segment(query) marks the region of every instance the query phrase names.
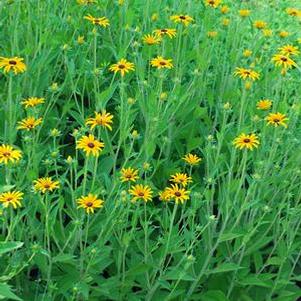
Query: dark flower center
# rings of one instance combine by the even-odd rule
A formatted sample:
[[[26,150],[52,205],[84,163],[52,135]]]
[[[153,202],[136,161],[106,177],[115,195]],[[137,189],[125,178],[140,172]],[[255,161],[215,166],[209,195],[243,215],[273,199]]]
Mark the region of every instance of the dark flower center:
[[[140,197],[144,197],[144,193],[143,192],[139,192],[138,194]]]
[[[87,202],[86,205],[88,207],[92,207],[93,205],[93,203],[91,202]]]
[[[162,34],[163,33],[167,33],[167,29],[161,29]]]
[[[246,138],[242,141],[245,143],[250,143],[250,139],[248,138]]]
[[[273,120],[275,123],[279,123],[281,121],[277,118],[276,118]]]
[[[8,152],[4,152],[3,155],[5,157],[9,157],[11,154]]]
[[[44,187],[45,189],[49,189],[50,188],[50,184],[45,184]]]
[[[11,197],[9,197],[5,200],[8,202],[12,201],[14,199]]]
[[[94,143],[91,142],[87,144],[89,148],[94,148],[95,144],[94,146]]]
[[[9,63],[11,65],[16,65],[18,63],[14,60],[10,60]]]
[[[121,64],[117,66],[120,68],[118,69],[124,69],[125,67],[125,65]]]
[[[182,20],[186,20],[186,17],[182,15],[178,17]]]
[[[166,62],[162,61],[160,61],[159,64],[163,66],[167,65],[166,64]]]
[[[176,197],[180,197],[181,195],[182,194],[178,191],[176,191],[175,194]]]
[[[100,20],[99,19],[95,19],[94,22],[95,24],[99,24],[100,22]]]
[[[283,62],[287,62],[289,60],[285,57],[281,57],[281,59]]]

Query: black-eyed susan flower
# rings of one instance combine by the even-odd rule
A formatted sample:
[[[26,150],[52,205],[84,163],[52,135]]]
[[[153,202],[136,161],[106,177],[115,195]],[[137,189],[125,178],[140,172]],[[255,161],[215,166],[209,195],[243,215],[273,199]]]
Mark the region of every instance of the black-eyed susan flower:
[[[4,72],[7,73],[11,71],[11,70],[16,74],[25,72],[27,68],[24,62],[23,63],[24,59],[22,58],[16,57],[8,58],[4,57],[0,57],[0,69],[4,69]]]
[[[166,187],[164,190],[159,192],[159,200],[164,201],[162,202],[166,202],[170,201],[171,197],[171,196],[168,190],[167,189]]]
[[[230,23],[230,19],[226,18],[223,18],[222,21],[222,25],[224,26],[228,26]]]
[[[282,54],[286,56],[294,55],[298,55],[300,53],[297,46],[289,45],[290,44],[283,46],[279,48],[280,54]]]
[[[264,29],[263,28],[262,33],[265,37],[271,37],[273,35],[273,31],[270,29]]]
[[[17,129],[31,131],[29,130],[33,130],[36,127],[42,123],[42,118],[37,118],[30,116],[18,122],[18,124]]]
[[[272,105],[272,101],[268,99],[263,99],[259,101],[258,101],[256,105],[257,109],[262,110],[266,110],[270,109]]]
[[[170,69],[173,67],[172,60],[173,59],[165,59],[161,56],[157,56],[157,57],[151,60],[151,66],[154,67],[158,68],[159,69],[165,68]]]
[[[185,187],[190,183],[192,182],[192,178],[185,173],[176,173],[173,175],[171,175],[170,181],[174,183],[182,185],[184,187]]]
[[[145,44],[150,45],[155,45],[160,43],[161,41],[161,37],[156,35],[157,34],[147,34],[145,35],[144,35],[142,39]]]
[[[289,32],[283,30],[278,33],[279,37],[284,38],[288,37],[290,34]]]
[[[238,136],[238,137],[234,139],[233,143],[236,148],[242,149],[246,148],[247,149],[253,150],[253,148],[257,148],[258,147],[260,143],[256,134],[252,133],[253,134],[247,134],[243,133]]]
[[[109,19],[105,17],[102,17],[96,18],[91,15],[88,15],[83,18],[89,21],[94,25],[100,26],[105,28],[110,25]]]
[[[272,60],[276,66],[283,67],[281,68],[289,69],[293,67],[296,67],[297,65],[291,58],[285,55],[281,54],[275,54],[272,59]]]
[[[250,57],[252,55],[252,51],[248,49],[245,49],[243,52],[243,56],[246,57]]]
[[[103,206],[104,201],[100,199],[98,199],[97,195],[94,195],[90,193],[86,196],[83,196],[81,197],[77,200],[78,208],[83,208],[88,214],[93,213],[95,209],[102,208]]]
[[[111,131],[112,131],[112,127],[111,124],[113,123],[112,118],[113,120],[113,115],[104,111],[100,112],[102,113],[95,112],[95,116],[93,117],[88,118],[86,121],[86,125],[90,126],[91,131],[92,130],[97,126],[101,126],[107,128]]]
[[[151,201],[152,199],[152,194],[153,194],[152,190],[148,185],[138,184],[134,186],[132,186],[129,190],[129,192],[132,197],[132,201],[142,200],[145,202]]]
[[[193,20],[193,18],[191,16],[182,14],[180,15],[174,15],[170,17],[171,20],[176,23],[182,23],[186,26],[188,26]]]
[[[167,187],[166,190],[169,195],[169,197],[175,201],[177,205],[178,204],[181,203],[181,204],[185,203],[185,201],[189,200],[189,196],[190,192],[185,189],[186,188],[180,187],[176,184],[171,184],[171,187]]]
[[[130,167],[128,168],[122,168],[121,170],[121,174],[120,178],[121,182],[136,182],[137,179],[139,179],[138,172],[138,170]]]
[[[83,36],[78,36],[77,39],[77,43],[80,45],[84,44],[85,40],[85,37]]]
[[[288,15],[295,17],[300,17],[301,15],[301,10],[300,10],[296,8],[287,8],[286,11]]]
[[[21,151],[16,149],[12,146],[7,144],[4,144],[0,145],[0,164],[2,163],[7,164],[10,162],[14,163],[18,161],[22,158],[22,153]]]
[[[42,104],[46,101],[45,100],[44,98],[32,97],[28,97],[30,98],[25,99],[21,102],[24,107],[27,108],[34,107],[40,104]]]
[[[10,206],[12,206],[15,210],[17,207],[21,207],[21,201],[23,198],[23,193],[19,191],[11,191],[7,192],[4,192],[0,194],[0,203],[6,208]]]
[[[77,144],[76,148],[78,149],[82,149],[85,153],[88,156],[92,155],[93,156],[98,157],[104,147],[104,143],[98,140],[91,134],[87,135],[89,136],[84,136],[80,138],[77,142]]]
[[[243,9],[239,10],[239,15],[242,17],[247,17],[250,15],[251,11],[248,9]]]
[[[255,22],[254,20],[253,26],[258,29],[263,29],[267,27],[267,23],[265,21],[261,20],[256,20]]]
[[[109,69],[111,71],[115,73],[115,74],[119,72],[120,72],[122,77],[127,73],[134,70],[134,64],[130,62],[125,59],[121,59],[120,61],[115,64],[112,64]]]
[[[266,118],[267,123],[276,127],[281,126],[287,128],[287,124],[286,123],[288,119],[285,114],[283,114],[278,112],[276,113],[270,113]]]
[[[218,36],[218,32],[216,31],[209,31],[208,30],[207,35],[209,38],[214,38]]]
[[[249,79],[253,80],[254,81],[259,79],[260,75],[260,74],[255,71],[251,69],[249,69],[241,68],[237,67],[235,72],[234,73],[235,76],[238,76],[244,80]]]
[[[171,39],[175,37],[176,35],[176,29],[168,28],[164,28],[160,29],[154,30],[154,32],[157,36],[162,37],[167,36]]]
[[[205,0],[205,5],[208,6],[215,8],[216,8],[221,4],[221,0]]]
[[[40,192],[43,193],[51,192],[56,189],[59,188],[59,181],[54,181],[50,178],[52,177],[43,177],[36,180],[34,180],[33,185],[34,183],[34,188],[35,190]]]
[[[96,1],[94,0],[77,0],[77,3],[80,5],[87,5],[96,3]]]
[[[227,14],[230,10],[229,6],[225,5],[223,5],[220,10],[222,14]]]
[[[196,155],[191,153],[186,154],[182,159],[184,160],[184,161],[190,165],[196,165],[200,163],[202,159]]]

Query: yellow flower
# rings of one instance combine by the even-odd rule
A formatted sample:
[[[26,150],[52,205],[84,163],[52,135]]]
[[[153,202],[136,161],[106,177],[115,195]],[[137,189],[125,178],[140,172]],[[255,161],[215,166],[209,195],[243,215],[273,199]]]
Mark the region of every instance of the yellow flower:
[[[50,178],[52,177],[45,177],[37,179],[33,182],[34,184],[34,188],[36,191],[40,191],[42,193],[51,192],[56,189],[59,188],[59,181],[54,181]]]
[[[235,72],[234,73],[235,76],[238,76],[244,80],[248,79],[252,79],[254,81],[260,78],[260,74],[250,69],[241,68],[237,67]]]
[[[258,101],[256,105],[257,107],[257,109],[262,110],[266,110],[270,109],[272,105],[272,101],[267,99],[263,99],[263,100]]]
[[[10,58],[0,57],[0,69],[4,68],[4,73],[7,73],[11,71],[12,70],[15,74],[22,73],[26,71],[26,66],[24,62],[22,61],[24,60],[23,58],[15,57]]]
[[[161,42],[161,38],[160,37],[156,35],[147,34],[142,37],[144,38],[142,38],[144,43],[148,45],[152,45],[159,44]]]
[[[218,34],[218,32],[216,31],[209,31],[208,33],[207,31],[207,36],[211,38],[215,38]]]
[[[152,193],[153,193],[151,189],[148,185],[136,184],[138,185],[133,186],[129,189],[129,193],[133,196],[132,201],[142,200],[145,202],[151,201],[152,199]]]
[[[253,150],[253,148],[257,148],[260,143],[259,144],[258,136],[255,134],[250,134],[248,135],[243,133],[238,136],[238,137],[234,139],[233,143],[235,147],[241,149],[245,148],[248,149]]]
[[[183,187],[187,187],[185,186],[189,185],[187,184],[192,182],[192,178],[185,173],[177,173],[173,175],[172,174],[170,181],[177,184],[181,184]]]
[[[95,117],[88,118],[86,121],[86,125],[90,126],[90,129],[93,130],[96,126],[100,126],[108,128],[111,132],[112,130],[111,124],[113,123],[112,118],[113,120],[113,115],[109,114],[111,113],[106,113],[106,111],[102,111],[102,113],[95,112]]]
[[[94,0],[77,0],[77,3],[80,5],[87,5],[96,3],[96,1]]]
[[[246,81],[245,84],[245,88],[246,90],[250,90],[252,87],[252,82],[250,81]]]
[[[200,163],[202,159],[198,157],[198,156],[194,154],[189,153],[182,158],[186,163],[188,163],[190,165],[196,165]]]
[[[222,25],[224,26],[228,26],[230,23],[230,19],[226,18],[223,18],[222,21]]]
[[[158,20],[158,15],[159,14],[155,13],[151,16],[151,20],[154,22]]]
[[[227,5],[223,5],[220,10],[222,14],[227,14],[230,10],[228,6]]]
[[[270,29],[263,29],[263,31],[262,32],[265,37],[271,37],[273,35],[273,31]]]
[[[121,177],[120,175],[121,182],[136,182],[137,179],[139,179],[138,172],[138,170],[130,167],[128,168],[122,168],[121,173]]]
[[[160,29],[154,30],[154,32],[157,36],[162,37],[167,36],[172,39],[173,38],[176,36],[176,29],[164,28]]]
[[[216,8],[220,5],[221,1],[222,0],[205,0],[205,2],[206,6],[210,6],[211,7]]]
[[[130,71],[136,70],[134,68],[134,64],[130,62],[129,62],[125,59],[121,59],[120,61],[115,64],[112,64],[109,69],[111,71],[115,73],[120,72],[122,77],[127,73]]]
[[[83,18],[89,21],[93,24],[99,26],[105,27],[105,28],[110,25],[108,18],[104,17],[102,17],[96,18],[92,16],[90,14],[86,16]]]
[[[11,191],[9,192],[4,192],[0,194],[0,203],[4,204],[3,205],[3,207],[7,208],[8,206],[12,206],[15,210],[17,207],[21,207],[21,201],[23,197],[23,193],[19,191]]]
[[[243,55],[246,57],[250,57],[252,55],[252,51],[248,49],[246,49],[245,51],[244,49]]]
[[[168,193],[170,198],[175,200],[176,204],[177,204],[181,203],[182,205],[185,201],[189,200],[189,195],[190,191],[188,191],[184,188],[179,187],[177,184],[171,184],[171,187],[166,188],[167,193]]]
[[[45,102],[43,101],[46,99],[42,98],[35,97],[32,97],[28,98],[21,102],[25,107],[25,108],[34,107]]]
[[[1,145],[0,146],[0,164],[2,163],[7,164],[10,162],[14,163],[20,160],[22,156],[22,152],[20,150],[14,149],[11,145],[3,144]]]
[[[285,38],[290,35],[290,33],[286,31],[280,31],[278,35],[280,36],[278,37]]]
[[[37,126],[41,124],[42,122],[42,118],[35,119],[37,118],[30,116],[18,122],[18,126],[17,129],[25,130],[29,131],[33,129]]]
[[[247,9],[243,9],[239,10],[239,15],[242,17],[248,17],[250,15],[251,11]]]
[[[298,47],[291,45],[289,45],[289,44],[279,48],[280,54],[282,54],[286,56],[294,55],[298,55],[299,53]]]
[[[79,204],[78,208],[84,208],[85,210],[88,214],[93,213],[94,213],[94,210],[98,208],[102,208],[103,206],[104,201],[100,199],[97,198],[97,196],[90,193],[86,196],[83,196],[77,200],[78,206]]]
[[[158,68],[159,69],[165,68],[170,69],[173,67],[172,60],[173,59],[165,59],[161,56],[157,56],[157,57],[151,60],[151,66],[154,67]]]
[[[286,69],[289,69],[293,67],[296,67],[297,65],[292,59],[287,56],[281,54],[277,54],[273,56],[272,60],[275,64],[277,66],[282,67]]]
[[[289,14],[291,16],[296,17],[300,17],[301,15],[301,11],[296,8],[287,8],[286,10],[287,14]]]
[[[171,197],[171,196],[168,190],[167,189],[166,187],[163,191],[159,192],[159,200],[166,202],[170,201]]]
[[[253,24],[254,27],[258,29],[262,29],[266,28],[267,24],[265,21],[261,20],[256,20]]]
[[[83,36],[78,36],[77,41],[77,43],[81,45],[82,44],[85,42],[85,37]]]
[[[267,121],[269,125],[272,125],[276,127],[280,126],[280,125],[286,128],[287,128],[287,126],[286,122],[288,119],[285,115],[278,112],[276,113],[271,113],[266,117],[266,121]]]
[[[169,18],[176,23],[182,23],[186,26],[188,26],[193,20],[193,18],[188,15],[174,15]]]
[[[88,136],[84,136],[80,138],[77,142],[77,144],[76,148],[78,149],[82,149],[85,153],[88,157],[89,156],[92,154],[92,156],[98,157],[100,153],[104,147],[104,143],[96,139],[95,139],[94,135],[90,134]]]

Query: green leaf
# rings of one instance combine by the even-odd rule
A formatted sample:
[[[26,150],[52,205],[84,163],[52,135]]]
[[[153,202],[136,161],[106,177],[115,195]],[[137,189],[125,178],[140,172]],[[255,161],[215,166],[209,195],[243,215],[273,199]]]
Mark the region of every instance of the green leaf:
[[[207,274],[209,274],[221,273],[235,271],[241,269],[244,269],[238,265],[233,263],[224,263],[210,271],[207,271]]]
[[[221,235],[219,241],[222,242],[223,242],[235,239],[236,238],[243,236],[243,234],[241,233],[225,233]]]
[[[19,248],[23,246],[23,242],[0,242],[0,255],[1,255],[5,253],[9,252],[15,249]]]
[[[225,295],[222,291],[212,290],[211,290],[202,295],[200,298],[201,301],[230,301]]]
[[[114,93],[117,86],[116,84],[111,86],[110,87],[102,92],[97,94],[96,97],[96,110],[99,111],[105,108],[107,103],[112,97],[113,93]]]
[[[22,299],[21,299],[11,291],[11,287],[8,284],[4,283],[0,283],[0,298],[2,299],[7,298],[11,300],[18,300],[22,301]]]

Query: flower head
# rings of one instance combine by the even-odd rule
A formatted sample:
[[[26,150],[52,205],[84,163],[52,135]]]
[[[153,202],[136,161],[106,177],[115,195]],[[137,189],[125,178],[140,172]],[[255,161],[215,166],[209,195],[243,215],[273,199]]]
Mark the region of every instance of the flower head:
[[[299,10],[296,8],[287,8],[286,11],[288,15],[295,17],[300,17],[301,15],[301,10]]]
[[[43,101],[46,99],[42,98],[35,97],[32,97],[28,98],[21,102],[24,106],[25,108],[34,107],[45,102]]]
[[[12,70],[15,74],[22,73],[26,71],[26,66],[24,62],[22,61],[24,60],[23,58],[15,57],[10,58],[0,57],[0,69],[2,69],[3,68],[5,73],[7,73],[11,71]]]
[[[198,157],[198,156],[194,154],[189,153],[185,155],[182,159],[187,163],[190,165],[196,165],[200,163],[202,159]]]
[[[25,130],[29,131],[34,129],[34,128],[42,123],[42,118],[35,119],[37,118],[30,116],[18,122],[18,126],[17,129]]]
[[[287,126],[286,122],[288,119],[285,114],[283,114],[278,112],[276,113],[270,113],[266,118],[267,123],[276,127],[280,126],[280,125],[286,128],[287,128]]]
[[[171,197],[171,196],[169,192],[166,187],[163,191],[159,192],[159,199],[164,202],[166,202],[170,201]]]
[[[239,15],[242,17],[248,17],[250,15],[251,11],[247,9],[243,9],[239,10]]]
[[[291,45],[286,45],[284,46],[279,48],[280,54],[284,55],[285,56],[296,55],[300,54],[299,53],[298,47]]]
[[[85,153],[88,157],[89,156],[92,154],[92,156],[98,157],[100,153],[104,147],[104,143],[98,140],[91,134],[87,135],[89,136],[84,136],[80,138],[77,142],[77,144],[76,148],[78,149],[82,149]]]
[[[192,178],[185,173],[177,173],[173,175],[172,175],[170,179],[171,182],[182,185],[184,187],[185,187],[190,183],[192,182]]]
[[[220,10],[222,14],[227,14],[230,10],[230,9],[227,5],[223,5]]]
[[[172,39],[173,38],[176,36],[176,29],[166,28],[161,28],[163,29],[158,29],[153,32],[158,36],[161,37],[167,36]]]
[[[261,20],[256,20],[255,22],[254,20],[253,26],[258,29],[263,29],[267,27],[267,23],[265,21]]]
[[[165,59],[161,56],[157,56],[157,57],[151,60],[151,66],[154,67],[158,68],[159,69],[165,68],[170,69],[173,67],[172,60],[173,59]]]
[[[139,179],[138,172],[138,170],[130,167],[128,168],[122,168],[121,173],[121,174],[120,178],[122,182],[136,182],[137,179]]]
[[[237,67],[235,72],[234,73],[235,76],[238,76],[244,80],[249,79],[253,80],[254,81],[260,78],[260,74],[255,71],[251,69],[249,69],[241,68]]]
[[[267,99],[263,99],[263,100],[258,101],[256,105],[257,109],[262,110],[266,110],[270,109],[272,105],[272,101]]]
[[[78,206],[78,208],[84,208],[85,210],[88,214],[93,213],[94,213],[94,210],[98,208],[102,208],[103,206],[104,201],[100,199],[97,198],[97,196],[90,193],[86,196],[83,196],[77,200]]]
[[[102,113],[95,112],[95,116],[93,117],[88,118],[86,121],[86,125],[90,126],[90,129],[93,130],[96,126],[100,126],[108,128],[111,132],[112,130],[112,128],[111,124],[113,123],[112,118],[113,120],[113,115],[110,114],[105,111],[100,112]]]
[[[167,187],[166,190],[166,191],[171,199],[175,200],[176,204],[181,203],[182,205],[185,201],[189,200],[189,197],[190,191],[188,191],[184,188],[179,187],[177,184],[171,184],[171,187]]]
[[[220,5],[221,1],[222,0],[205,0],[205,2],[206,6],[210,6],[211,7],[216,8]]]
[[[115,64],[112,64],[109,69],[111,71],[115,73],[120,72],[122,77],[127,73],[130,71],[133,71],[135,68],[133,63],[129,62],[125,59],[121,59],[120,61]]]
[[[22,152],[19,150],[13,148],[13,146],[7,144],[3,144],[1,145],[0,146],[0,164],[3,163],[6,165],[7,164],[10,162],[14,163],[20,160],[22,156]]]
[[[59,181],[54,181],[50,178],[52,177],[45,177],[37,179],[33,182],[34,184],[34,188],[36,191],[40,191],[42,193],[51,192],[56,189],[59,188]]]
[[[272,59],[272,60],[275,64],[277,66],[287,69],[289,69],[293,67],[296,67],[297,65],[290,57],[282,54],[275,54]]]
[[[161,41],[161,37],[154,34],[155,35],[147,34],[142,37],[144,38],[142,38],[144,43],[148,45],[152,45],[159,44]]]
[[[169,18],[176,23],[182,23],[186,26],[188,26],[193,20],[193,18],[188,15],[183,15],[184,14],[180,15],[174,15]]]
[[[233,143],[236,148],[242,149],[244,148],[252,150],[253,148],[257,148],[260,143],[259,144],[258,136],[255,134],[247,134],[243,133],[238,136],[238,137],[234,139]]]
[[[7,192],[4,192],[0,194],[0,202],[6,209],[8,206],[12,206],[15,210],[17,207],[21,207],[21,201],[23,197],[23,193],[19,191],[11,191]]]
[[[152,199],[152,193],[153,193],[151,189],[148,185],[136,184],[138,185],[133,186],[129,189],[129,193],[133,196],[132,201],[142,200],[145,202],[151,201]]]
[[[105,27],[105,28],[110,25],[108,18],[104,17],[96,18],[90,15],[88,15],[83,18],[89,21],[94,25],[101,26],[101,27]]]

